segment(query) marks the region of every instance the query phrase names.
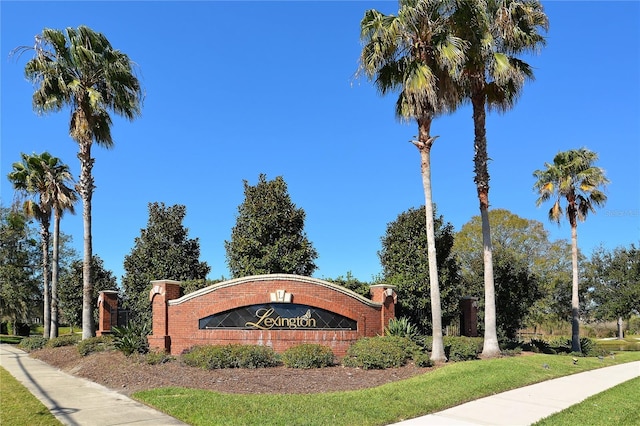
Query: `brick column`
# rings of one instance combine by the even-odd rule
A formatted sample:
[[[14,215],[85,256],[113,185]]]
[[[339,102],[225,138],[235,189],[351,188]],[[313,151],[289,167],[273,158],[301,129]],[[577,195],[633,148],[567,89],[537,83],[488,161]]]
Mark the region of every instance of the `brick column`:
[[[370,285],[370,289],[372,297],[372,301],[382,305],[381,314],[381,323],[380,334],[382,335],[390,320],[395,318],[395,305],[397,302],[396,286],[384,284]]]
[[[99,312],[98,330],[96,331],[96,335],[100,336],[111,333],[111,329],[112,325],[117,325],[118,291],[108,290],[100,291],[99,294],[97,305]],[[115,311],[115,317],[112,317],[112,311]]]
[[[478,337],[477,328],[478,298],[473,297],[462,297],[460,304],[461,311],[460,320],[460,331],[463,336]]]
[[[152,305],[152,334],[148,336],[148,340],[150,349],[163,350],[161,351],[170,352],[171,344],[171,340],[168,334],[169,321],[168,310],[168,303],[169,301],[180,297],[180,282],[171,280],[158,280],[156,281],[151,281],[152,287],[150,291],[149,298]]]

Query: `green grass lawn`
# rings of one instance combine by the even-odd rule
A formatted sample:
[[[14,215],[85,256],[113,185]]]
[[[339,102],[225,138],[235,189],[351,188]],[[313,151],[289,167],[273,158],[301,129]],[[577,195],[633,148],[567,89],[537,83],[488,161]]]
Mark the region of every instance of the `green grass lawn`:
[[[23,425],[36,426],[61,425],[61,423],[50,413],[46,407],[9,373],[0,366],[0,425]]]
[[[573,406],[561,412],[548,417],[534,424],[538,426],[563,426],[586,425],[623,425],[627,426],[640,425],[640,377],[614,387],[602,393],[592,396],[581,403]]]
[[[295,394],[277,394],[243,395],[179,388],[165,388],[135,393],[133,397],[191,425],[244,425],[248,424],[273,425],[355,425],[383,425],[435,412],[482,397],[546,380],[605,366],[640,360],[640,352],[628,352],[616,355],[615,359],[581,358],[575,366],[572,361],[572,357],[540,354],[516,357],[447,364],[420,376],[370,389],[358,391],[303,395]]]

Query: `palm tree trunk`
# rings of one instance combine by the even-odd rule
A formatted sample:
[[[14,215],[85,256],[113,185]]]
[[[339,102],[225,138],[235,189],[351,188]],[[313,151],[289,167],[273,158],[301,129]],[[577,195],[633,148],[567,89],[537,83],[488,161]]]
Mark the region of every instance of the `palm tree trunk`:
[[[78,190],[81,196],[83,203],[84,250],[83,263],[83,292],[82,315],[82,338],[83,340],[94,336],[93,313],[92,294],[93,296],[93,287],[91,266],[92,254],[92,240],[91,225],[92,221],[91,210],[92,195],[94,187],[92,175],[91,173],[94,161],[91,157],[91,140],[79,142],[80,150],[78,155],[81,165],[81,172]]]
[[[50,302],[51,299],[50,294],[49,267],[50,263],[49,254],[50,236],[49,227],[49,223],[43,221],[41,225],[41,242],[43,258],[42,257],[43,280],[43,295],[44,299],[43,316],[43,338],[49,338],[50,332],[51,309]]]
[[[577,228],[576,218],[570,218],[571,226],[572,252],[572,296],[571,300],[572,306],[572,352],[581,352],[579,328],[579,287],[578,264]]]
[[[58,337],[59,332],[58,329],[58,302],[57,289],[59,265],[59,245],[60,223],[60,214],[57,210],[54,214],[54,223],[53,246],[52,272],[51,287],[51,324],[49,337],[52,338]]]
[[[430,129],[431,119],[419,121],[419,139],[416,145],[420,151],[421,159],[421,169],[425,200],[426,227],[427,237],[427,249],[429,272],[429,280],[432,320],[432,349],[431,360],[435,362],[442,362],[446,361],[443,340],[441,306],[435,240],[433,205],[432,197],[431,178],[430,152],[436,137],[430,137]]]
[[[497,337],[495,291],[493,268],[491,235],[488,211],[489,205],[489,184],[488,161],[486,134],[486,113],[485,108],[486,98],[484,92],[484,76],[477,78],[475,83],[476,87],[472,99],[474,127],[474,147],[475,151],[474,160],[475,181],[479,200],[482,225],[485,301],[484,339],[482,357],[494,357],[499,355],[500,351]]]

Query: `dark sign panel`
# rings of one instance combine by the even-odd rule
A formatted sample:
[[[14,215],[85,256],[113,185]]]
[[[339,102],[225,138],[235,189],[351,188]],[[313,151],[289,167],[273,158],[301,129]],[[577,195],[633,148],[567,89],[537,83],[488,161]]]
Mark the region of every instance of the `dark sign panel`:
[[[269,303],[240,307],[206,317],[199,320],[199,329],[212,329],[229,328],[275,330],[324,330],[328,329],[351,330],[357,330],[357,322],[341,315],[322,309],[300,304],[282,303]]]

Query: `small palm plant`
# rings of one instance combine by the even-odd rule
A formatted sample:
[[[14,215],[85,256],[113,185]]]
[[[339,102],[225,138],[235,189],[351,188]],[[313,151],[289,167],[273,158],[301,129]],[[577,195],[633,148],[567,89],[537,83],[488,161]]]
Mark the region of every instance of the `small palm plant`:
[[[143,354],[148,352],[149,348],[147,337],[150,333],[149,326],[145,323],[118,327],[113,327],[112,329],[114,337],[114,347],[128,356],[137,353]]]

